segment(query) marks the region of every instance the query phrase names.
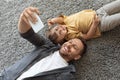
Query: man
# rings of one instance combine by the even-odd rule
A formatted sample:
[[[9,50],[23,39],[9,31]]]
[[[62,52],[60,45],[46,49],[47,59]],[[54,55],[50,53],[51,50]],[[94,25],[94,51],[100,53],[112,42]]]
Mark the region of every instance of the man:
[[[73,74],[75,73],[75,69],[73,65],[73,64],[69,63],[73,60],[77,60],[81,58],[83,54],[86,50],[86,45],[82,39],[77,39],[79,38],[72,39],[64,43],[61,47],[54,45],[48,41],[48,42],[44,40],[44,38],[33,31],[31,27],[30,27],[27,19],[25,22],[25,18],[23,16],[23,14],[22,13],[19,22],[18,28],[20,33],[22,37],[26,39],[30,42],[36,47],[34,51],[26,56],[22,59],[10,67],[4,70],[0,78],[0,80],[75,80],[74,76]],[[37,10],[31,8],[32,11],[37,13]]]
[[[81,37],[87,40],[94,38],[100,37],[101,36],[101,32],[103,32],[111,30],[117,26],[119,26],[120,24],[120,0],[115,0],[117,1],[114,1],[106,5],[105,5],[97,10],[95,11],[90,9],[86,10],[83,10],[77,13],[73,14],[69,16],[62,15],[58,17],[48,20],[48,23],[50,26],[54,24],[59,24],[59,27],[66,27],[62,29],[64,30],[65,32],[65,28],[67,32],[61,35],[65,35],[63,36],[63,40],[68,40],[73,38],[77,38]],[[55,30],[58,30],[56,31],[53,29],[51,32],[55,31],[55,33],[60,33],[60,32],[59,28]]]

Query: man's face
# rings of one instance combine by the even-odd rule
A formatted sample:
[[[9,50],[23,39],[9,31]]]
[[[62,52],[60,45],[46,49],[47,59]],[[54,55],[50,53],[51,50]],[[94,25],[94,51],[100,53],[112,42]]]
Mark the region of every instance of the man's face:
[[[78,39],[72,39],[66,42],[62,45],[60,51],[59,49],[61,56],[62,56],[69,61],[72,60],[77,60],[81,57],[80,54],[82,53],[79,53],[83,50],[84,46],[82,42]]]
[[[64,40],[65,37],[67,33],[66,25],[56,25],[55,27],[51,29],[50,34],[51,36],[55,37],[55,41],[58,43],[59,43]]]

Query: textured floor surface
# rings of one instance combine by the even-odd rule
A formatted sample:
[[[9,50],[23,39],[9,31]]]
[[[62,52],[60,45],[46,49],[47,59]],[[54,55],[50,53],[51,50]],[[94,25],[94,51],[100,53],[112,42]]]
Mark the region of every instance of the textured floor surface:
[[[26,7],[31,6],[38,7],[41,13],[40,18],[41,16],[41,18],[45,25],[47,20],[48,19],[59,15],[62,13],[66,15],[68,15],[79,11],[83,9],[87,9],[91,8],[96,10],[97,9],[103,5],[115,0],[0,0],[0,71],[4,68],[9,66],[15,63],[15,61],[19,60],[21,58],[26,54],[28,54],[33,50],[33,46],[28,42],[20,37],[20,36],[17,29],[18,19],[20,14]],[[119,29],[120,25],[113,30],[102,34],[102,37],[92,40],[88,41],[88,50],[86,54],[84,55],[82,59],[76,62],[77,71],[76,75],[78,80],[120,80],[120,27]]]

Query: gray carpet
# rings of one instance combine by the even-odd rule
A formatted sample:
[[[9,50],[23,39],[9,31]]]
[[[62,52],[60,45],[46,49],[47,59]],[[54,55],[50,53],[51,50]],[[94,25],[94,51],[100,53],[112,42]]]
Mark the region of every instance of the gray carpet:
[[[47,19],[58,16],[59,15],[62,13],[66,15],[68,15],[79,11],[85,9],[91,8],[96,10],[97,9],[103,5],[112,1],[114,0],[0,0],[0,71],[4,68],[9,66],[13,64],[18,60],[24,56],[25,54],[29,54],[33,49],[33,48],[32,44],[21,38],[19,34],[17,29],[18,19],[20,14],[26,7],[31,6],[38,7],[41,13],[41,18],[45,25],[47,21]],[[117,27],[111,31],[103,33],[101,37],[87,42],[88,46],[88,50],[86,54],[80,60],[76,62],[77,71],[76,76],[78,80],[120,80],[120,34],[120,26]]]

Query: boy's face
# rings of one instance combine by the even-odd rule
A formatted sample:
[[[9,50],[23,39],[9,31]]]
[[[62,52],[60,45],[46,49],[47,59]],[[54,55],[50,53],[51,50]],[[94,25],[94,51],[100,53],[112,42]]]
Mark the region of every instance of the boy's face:
[[[54,36],[54,41],[56,41],[56,43],[61,43],[64,39],[67,33],[67,30],[66,25],[56,25],[55,27],[50,30],[50,34],[53,38]]]

